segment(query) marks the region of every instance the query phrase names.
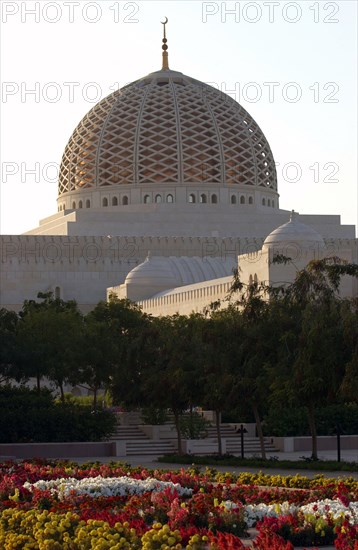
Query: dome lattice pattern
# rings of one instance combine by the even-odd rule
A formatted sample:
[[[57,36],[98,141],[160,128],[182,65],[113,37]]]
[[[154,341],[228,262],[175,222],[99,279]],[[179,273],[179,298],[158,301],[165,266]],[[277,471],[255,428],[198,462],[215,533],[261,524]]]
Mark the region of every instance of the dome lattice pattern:
[[[242,106],[227,95],[201,82],[174,71],[158,71],[111,94],[96,105],[81,121],[71,137],[63,155],[59,183],[59,195],[80,189],[97,188],[113,185],[163,184],[186,185],[202,183],[237,184],[277,189],[275,164],[268,142],[257,124]]]

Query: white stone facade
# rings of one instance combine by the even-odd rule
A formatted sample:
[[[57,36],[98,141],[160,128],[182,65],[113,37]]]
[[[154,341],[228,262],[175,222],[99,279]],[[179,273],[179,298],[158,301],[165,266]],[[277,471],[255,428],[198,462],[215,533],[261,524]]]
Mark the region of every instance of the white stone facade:
[[[122,286],[129,272],[144,261],[149,252],[155,257],[211,258],[222,262],[224,274],[217,273],[215,277],[227,277],[238,256],[249,258],[262,248],[264,239],[276,228],[287,222],[290,212],[280,210],[274,159],[269,144],[259,126],[245,110],[230,97],[207,85],[176,71],[163,69],[134,82],[104,99],[87,114],[76,128],[64,152],[59,183],[58,212],[40,222],[40,226],[20,236],[0,236],[0,306],[19,311],[25,299],[35,299],[38,293],[50,290],[65,300],[75,299],[83,311],[87,311],[106,298],[106,288]],[[151,305],[157,312],[160,303],[166,312],[174,312],[179,297],[185,311],[200,309],[207,297],[214,302],[226,289],[226,283],[216,283],[209,271],[204,278],[190,281],[193,288],[175,290],[174,295],[152,297],[169,289],[149,287],[138,296],[159,300]],[[357,261],[357,244],[354,227],[341,225],[339,216],[301,215],[300,220],[319,233],[332,253]],[[205,287],[205,278],[214,281]]]
[[[239,255],[237,265],[241,281],[246,285],[254,282],[269,285],[285,285],[293,282],[298,271],[304,269],[310,260],[335,256],[349,263],[357,263],[357,243],[356,239],[335,241],[323,239],[320,234],[300,221],[292,211],[290,221],[277,228],[268,235],[260,249]],[[122,285],[107,289],[107,296],[114,295],[120,298],[128,298],[138,303],[144,312],[155,316],[181,314],[202,313],[208,310],[211,305],[216,303],[220,308],[228,306],[229,293],[233,280],[233,275],[190,284],[182,283],[181,287],[171,288],[173,282],[177,282],[169,258],[149,258],[130,272]],[[358,296],[358,280],[347,276],[342,278],[339,292],[342,297]],[[277,253],[291,259],[287,264],[280,264],[273,262]],[[186,262],[194,267],[195,258],[188,258]]]
[[[100,301],[106,299],[106,289],[124,283],[127,274],[136,266],[145,260],[149,250],[153,256],[188,256],[220,258],[235,265],[238,256],[247,253],[251,263],[257,265],[255,251],[261,250],[264,238],[232,237],[170,237],[133,237],[67,236],[27,235],[25,236],[0,236],[0,257],[1,261],[0,280],[0,306],[19,311],[25,299],[35,299],[38,292],[52,291],[58,293],[65,300],[76,299],[83,311],[88,311]],[[353,238],[325,238],[326,246],[332,255],[339,255],[357,262],[357,240]],[[346,228],[337,226],[337,233],[348,232]]]

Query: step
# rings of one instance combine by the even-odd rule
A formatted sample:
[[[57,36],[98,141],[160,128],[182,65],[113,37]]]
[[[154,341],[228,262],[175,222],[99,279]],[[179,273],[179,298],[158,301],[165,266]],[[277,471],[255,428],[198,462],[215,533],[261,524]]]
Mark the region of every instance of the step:
[[[162,440],[155,442],[148,437],[142,430],[140,426],[127,425],[125,426],[118,425],[109,439],[111,441],[126,441],[128,444],[142,442],[146,444],[152,445],[153,451],[149,454],[159,454],[163,451],[158,452],[158,445]],[[226,449],[229,454],[241,454],[241,438],[236,432],[233,426],[229,425],[221,425],[221,437],[226,440]],[[244,441],[244,452],[252,454],[261,454],[260,442],[258,438],[249,437],[245,434]],[[271,444],[270,438],[265,438],[265,451],[274,453],[279,451]],[[215,427],[210,426],[207,431],[207,438],[213,440],[217,440],[217,435]],[[162,452],[173,452],[173,446],[171,450]],[[141,454],[141,452],[135,452],[134,454]]]
[[[244,441],[244,448],[250,449],[261,448],[261,445],[259,439],[255,440],[257,441]],[[241,450],[241,442],[236,440],[228,439],[226,439],[226,443],[228,447],[233,448],[240,448]],[[272,444],[268,442],[264,442],[264,446],[266,449],[278,451],[278,449]]]
[[[221,425],[220,428],[221,436],[227,438],[236,438],[240,437],[240,434],[238,434],[234,427],[230,425]],[[208,437],[216,437],[217,433],[216,427],[214,426],[209,426],[206,430]],[[247,437],[249,436],[244,436]]]
[[[118,425],[112,434],[109,439],[113,441],[120,440],[141,440],[150,441],[149,439],[139,427],[135,426],[120,426]]]
[[[126,448],[126,452],[127,456],[140,455],[155,455],[157,456],[165,454],[170,454],[175,452],[174,447],[171,442],[163,441],[157,441],[150,440],[146,441],[131,441],[127,442]]]
[[[237,454],[241,454],[241,446],[231,446],[227,445],[226,447],[226,451],[227,453],[236,455]],[[246,447],[244,445],[244,453],[261,453],[261,448],[260,446],[256,446]],[[265,452],[270,453],[274,453],[278,452],[277,449],[265,446]]]

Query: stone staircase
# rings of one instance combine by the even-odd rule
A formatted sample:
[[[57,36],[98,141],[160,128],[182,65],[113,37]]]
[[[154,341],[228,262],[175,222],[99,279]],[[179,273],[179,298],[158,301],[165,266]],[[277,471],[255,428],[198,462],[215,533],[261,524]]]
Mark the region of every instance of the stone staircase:
[[[175,430],[173,433],[173,439],[150,439],[144,432],[141,425],[123,425],[117,424],[114,432],[110,438],[111,441],[116,441],[125,442],[125,453],[127,456],[140,455],[151,455],[158,456],[175,452]],[[240,434],[237,433],[234,426],[229,424],[221,424],[221,437],[226,440],[226,453],[241,456],[241,441]],[[249,436],[245,433],[244,440],[244,456],[261,455],[260,443],[258,438]],[[215,426],[209,426],[207,429],[207,439],[213,441],[217,440]],[[272,445],[269,438],[265,438],[265,449],[267,453],[274,453],[279,451]]]
[[[153,440],[147,437],[143,431],[141,430],[139,426],[130,425],[126,426],[117,425],[115,430],[109,439],[112,441],[126,441],[126,456],[143,455],[153,455],[157,456],[174,453],[175,451],[174,447],[170,441],[162,440]]]
[[[234,455],[241,455],[241,436],[237,433],[232,425],[221,424],[221,435],[222,439],[226,439],[226,453]],[[255,437],[251,437],[246,434],[244,436],[244,456],[258,454],[256,455],[261,455],[261,450],[259,438]],[[273,452],[278,452],[278,449],[274,447],[269,438],[264,438],[265,449],[267,453]],[[217,439],[216,426],[209,426],[207,429],[207,438]]]
[[[117,423],[116,427],[113,433],[109,439],[113,441],[120,440],[143,440],[148,441],[149,439],[145,434],[140,428],[139,426],[131,425],[127,425],[123,426]]]

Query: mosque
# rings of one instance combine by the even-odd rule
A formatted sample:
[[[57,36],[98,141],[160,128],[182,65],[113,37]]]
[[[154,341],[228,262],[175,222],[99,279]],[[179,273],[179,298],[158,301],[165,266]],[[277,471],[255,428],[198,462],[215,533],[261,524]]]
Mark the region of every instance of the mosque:
[[[0,306],[19,311],[25,299],[35,299],[39,292],[51,291],[63,300],[75,299],[85,313],[111,293],[140,302],[144,310],[156,315],[200,311],[209,303],[226,294],[232,279],[232,270],[239,264],[243,281],[263,280],[267,282],[292,280],[295,270],[306,265],[311,258],[334,255],[357,263],[357,243],[354,226],[341,225],[339,215],[299,215],[280,209],[274,158],[268,142],[258,124],[242,106],[221,91],[169,67],[166,21],[163,25],[162,68],[112,93],[92,108],[75,129],[63,153],[58,186],[57,213],[41,221],[40,226],[21,235],[4,235],[0,237],[1,270]],[[294,260],[294,267],[273,266],[270,259],[276,251],[286,253]],[[345,280],[342,291],[347,297],[357,294],[357,282]]]

